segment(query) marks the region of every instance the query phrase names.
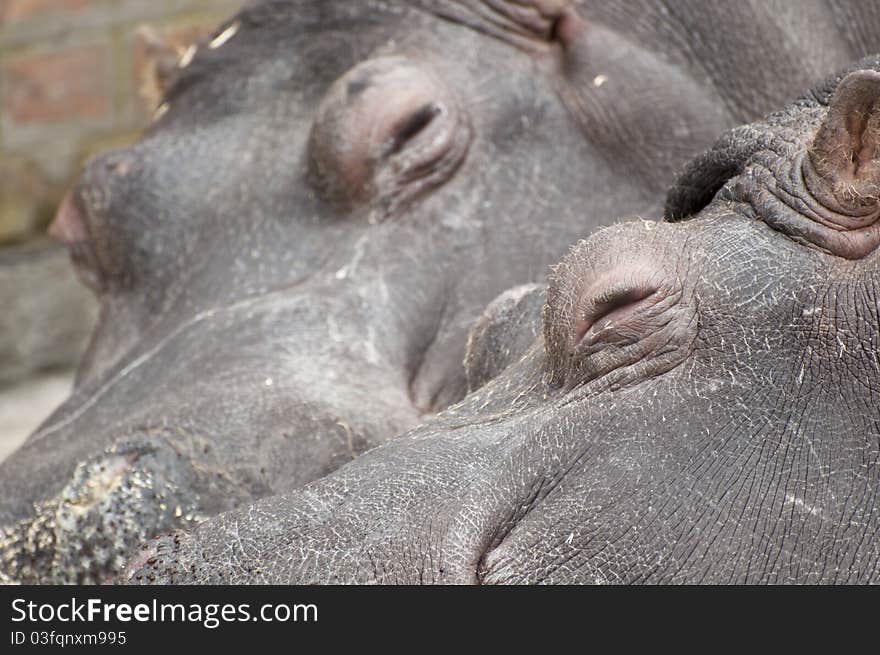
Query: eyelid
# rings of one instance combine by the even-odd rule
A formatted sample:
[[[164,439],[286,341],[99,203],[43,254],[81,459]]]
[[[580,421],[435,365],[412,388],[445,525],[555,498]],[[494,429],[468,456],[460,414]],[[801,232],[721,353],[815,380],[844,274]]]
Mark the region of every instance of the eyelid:
[[[630,283],[616,281],[608,286],[601,286],[598,291],[588,290],[579,305],[575,328],[572,336],[571,349],[577,349],[591,333],[595,333],[597,329],[601,332],[611,322],[622,325],[628,323],[631,318],[638,316],[661,300],[660,285],[646,282]]]
[[[433,102],[428,103],[412,114],[406,117],[393,132],[392,137],[385,146],[383,156],[387,157],[398,153],[406,144],[410,140],[424,130],[434,118],[446,111],[442,105]]]
[[[627,285],[624,283],[618,283],[604,289],[594,297],[594,303],[597,308],[604,308],[607,306],[619,306],[621,303],[634,302],[645,299],[657,292],[658,286],[636,285]]]
[[[310,164],[314,182],[326,197],[347,209],[370,205],[380,220],[396,215],[405,207],[450,180],[466,158],[473,136],[469,114],[454,88],[428,64],[401,56],[386,56],[362,62],[333,83],[317,108],[309,139]]]

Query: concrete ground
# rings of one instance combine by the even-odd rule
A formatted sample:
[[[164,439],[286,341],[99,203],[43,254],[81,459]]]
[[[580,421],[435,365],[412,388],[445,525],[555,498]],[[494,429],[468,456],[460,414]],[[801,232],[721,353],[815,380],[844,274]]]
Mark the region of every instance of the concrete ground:
[[[73,372],[54,372],[49,374],[33,377],[17,385],[0,387],[0,461],[2,461],[21,444],[30,433],[68,396],[73,384]]]

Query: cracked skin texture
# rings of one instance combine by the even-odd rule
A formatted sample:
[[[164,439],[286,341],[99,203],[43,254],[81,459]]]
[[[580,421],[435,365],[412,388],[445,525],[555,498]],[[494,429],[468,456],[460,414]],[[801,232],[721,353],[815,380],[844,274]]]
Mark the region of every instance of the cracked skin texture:
[[[819,85],[788,108],[725,136],[675,183],[668,207],[676,222],[638,221],[604,229],[576,246],[554,271],[543,315],[543,334],[502,372],[464,400],[415,429],[303,489],[260,501],[146,545],[123,574],[123,581],[138,583],[869,583],[880,581],[880,428],[878,366],[880,251],[855,258],[825,250],[778,218],[795,196],[817,216],[823,211],[816,183],[837,189],[837,178],[874,138],[875,112],[880,112],[880,61],[875,56]],[[849,121],[837,137],[853,153],[810,185],[789,174],[795,163],[828,147],[826,128],[852,106],[871,106],[869,121]],[[568,337],[577,331],[576,299],[584,293],[623,300],[597,320],[605,346],[597,352]],[[629,293],[645,274],[627,277],[627,262],[651,268],[661,298]],[[690,339],[651,340],[659,316]],[[777,183],[777,203],[755,203],[770,174]],[[709,201],[697,183],[727,176]],[[623,270],[601,293],[594,284],[609,270]],[[511,320],[495,307],[485,321],[500,317],[502,334]],[[493,339],[476,339],[476,346],[510,351]],[[864,193],[848,211],[861,212],[870,200]],[[578,361],[602,356],[602,367]],[[676,309],[691,306],[696,322]],[[486,361],[488,354],[471,353],[472,361]]]

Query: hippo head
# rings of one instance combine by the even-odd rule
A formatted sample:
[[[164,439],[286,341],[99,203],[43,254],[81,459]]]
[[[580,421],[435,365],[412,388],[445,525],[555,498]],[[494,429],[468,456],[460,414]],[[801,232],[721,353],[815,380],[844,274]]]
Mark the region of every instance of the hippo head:
[[[468,358],[484,386],[418,428],[300,490],[259,501],[246,509],[219,515],[194,530],[154,541],[133,559],[124,579],[136,582],[408,582],[530,583],[683,582],[877,582],[880,578],[880,383],[878,294],[880,269],[880,60],[873,57],[761,122],[733,130],[684,171],[670,193],[665,222],[639,221],[608,228],[575,246],[554,271],[540,322],[536,287],[509,292],[492,305],[474,333]]]
[[[266,0],[248,6],[181,59],[153,123],[138,144],[91,161],[51,228],[70,248],[80,276],[101,298],[100,320],[71,397],[0,469],[0,571],[21,582],[96,582],[114,575],[129,550],[140,541],[254,499],[310,482],[463,396],[467,387],[463,365],[468,328],[489,300],[512,284],[539,280],[570,244],[601,221],[650,210],[677,165],[708,142],[729,119],[721,103],[674,67],[598,24],[590,25],[564,2],[546,0],[474,2]],[[621,138],[639,138],[640,150],[618,148]]]

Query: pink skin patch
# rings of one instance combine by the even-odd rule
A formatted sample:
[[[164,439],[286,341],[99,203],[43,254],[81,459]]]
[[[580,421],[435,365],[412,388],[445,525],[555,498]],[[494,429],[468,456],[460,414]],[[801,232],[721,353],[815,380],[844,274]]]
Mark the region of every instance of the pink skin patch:
[[[86,241],[89,235],[82,216],[74,201],[72,191],[68,191],[65,195],[59,208],[48,230],[49,235],[60,242],[69,245]]]

